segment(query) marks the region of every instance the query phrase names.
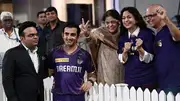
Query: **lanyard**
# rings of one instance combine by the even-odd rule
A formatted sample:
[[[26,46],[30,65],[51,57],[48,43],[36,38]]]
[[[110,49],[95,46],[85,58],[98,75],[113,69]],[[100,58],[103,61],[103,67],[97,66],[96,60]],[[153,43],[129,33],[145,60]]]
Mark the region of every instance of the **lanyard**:
[[[20,42],[20,39],[19,41],[18,36],[16,32],[15,28],[13,28],[14,33],[16,37],[17,38],[12,38],[7,36],[5,30],[4,33],[5,35],[8,39],[13,40],[17,40],[15,41]]]

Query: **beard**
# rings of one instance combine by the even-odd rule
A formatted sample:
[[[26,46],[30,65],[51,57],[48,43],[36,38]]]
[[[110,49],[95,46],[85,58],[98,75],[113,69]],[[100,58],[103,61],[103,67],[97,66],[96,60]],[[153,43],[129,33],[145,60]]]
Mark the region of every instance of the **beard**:
[[[75,45],[75,42],[70,41],[66,41],[65,44],[65,46],[72,47]]]

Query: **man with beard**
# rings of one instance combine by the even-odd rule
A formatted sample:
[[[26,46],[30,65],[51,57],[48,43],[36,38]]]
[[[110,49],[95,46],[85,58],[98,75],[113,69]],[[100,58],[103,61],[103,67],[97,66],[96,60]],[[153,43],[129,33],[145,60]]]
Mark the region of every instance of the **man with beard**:
[[[95,70],[93,67],[91,57],[89,53],[83,49],[79,47],[78,48],[77,41],[79,37],[80,29],[77,25],[70,23],[66,25],[63,31],[62,36],[65,43],[62,45],[55,48],[48,57],[48,67],[50,67],[54,72],[54,82],[55,82],[52,92],[53,90],[53,101],[85,101],[85,97],[84,95],[92,86],[96,79],[94,74],[94,70]],[[88,81],[86,82],[85,83],[84,78],[85,70],[88,74]]]
[[[1,41],[0,48],[1,46],[0,51],[0,101],[4,100],[3,99],[2,94],[3,90],[2,85],[2,62],[4,55],[7,50],[11,48],[19,45],[20,44],[18,32],[18,29],[13,27],[13,17],[12,13],[5,11],[1,13],[1,15],[2,27],[4,28],[0,29],[0,39]]]
[[[62,38],[62,34],[61,36],[65,23],[66,22],[61,21],[58,19],[58,15],[57,11],[55,7],[48,7],[45,12],[46,14],[47,19],[48,23],[47,27],[44,27],[48,30],[44,33],[46,33],[46,54],[47,54],[55,47],[59,45],[62,45],[64,42]]]

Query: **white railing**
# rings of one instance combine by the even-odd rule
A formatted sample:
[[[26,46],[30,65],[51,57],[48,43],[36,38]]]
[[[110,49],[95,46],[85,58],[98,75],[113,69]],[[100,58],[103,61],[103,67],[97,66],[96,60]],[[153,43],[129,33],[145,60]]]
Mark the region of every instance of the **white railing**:
[[[151,92],[147,89],[146,88],[144,92],[141,88],[138,88],[136,91],[134,87],[133,87],[129,89],[126,84],[118,84],[109,86],[108,84],[104,85],[100,83],[99,86],[96,82],[94,85],[86,95],[86,101],[180,101],[180,93],[178,93],[175,97],[171,92],[166,95],[164,91],[162,91],[159,93],[158,94],[156,90],[154,90]],[[52,95],[51,91],[53,82],[53,77],[49,78],[44,79],[44,85],[45,89],[44,92],[45,96],[44,101],[53,101],[52,96]],[[7,101],[7,100],[4,94],[4,100],[2,101]]]
[[[138,88],[136,91],[134,87],[133,87],[129,89],[126,84],[119,84],[108,86],[110,85],[95,84],[90,90],[89,92],[88,101],[180,101],[180,93],[178,93],[175,97],[171,92],[167,95],[163,92],[165,91],[162,91],[158,94],[156,90],[154,90],[151,92],[147,89],[146,88],[144,92],[141,88]]]
[[[44,101],[53,101],[52,95],[51,91],[53,83],[53,77],[49,77],[45,79],[44,80],[44,93],[45,97],[44,95]],[[3,101],[7,101],[6,95],[5,94],[3,90]]]
[[[54,79],[51,75],[51,77],[49,77],[45,79],[44,80],[44,101],[53,101],[53,98],[51,90],[52,90],[53,80]]]
[[[2,98],[3,96],[3,101],[7,101],[7,99],[3,88],[2,87],[3,92],[2,90],[3,95]]]

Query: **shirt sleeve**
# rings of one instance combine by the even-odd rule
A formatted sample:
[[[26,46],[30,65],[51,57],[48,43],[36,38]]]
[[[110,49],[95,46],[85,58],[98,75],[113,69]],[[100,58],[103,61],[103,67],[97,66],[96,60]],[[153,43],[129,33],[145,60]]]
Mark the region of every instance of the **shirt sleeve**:
[[[144,51],[144,56],[143,57],[139,56],[140,61],[142,62],[142,61],[146,63],[148,63],[152,61],[154,56],[152,55],[154,54],[149,53],[146,51]]]
[[[120,62],[124,64],[125,62],[126,64],[127,59],[128,61],[128,56],[125,60],[124,62],[123,60],[122,54],[120,54],[119,53],[118,58],[120,61]]]
[[[93,65],[91,57],[89,53],[88,52],[85,64],[86,68],[86,70],[89,74],[90,73],[95,71],[95,67]]]
[[[154,45],[154,42],[153,44],[155,37],[153,33],[154,33],[152,30],[148,29],[146,29],[144,33],[147,33],[142,35],[146,35],[140,38],[143,40],[143,45],[142,45],[145,51],[144,54],[144,56],[142,57],[139,56],[139,60],[145,62],[145,63],[149,63],[153,60],[154,54],[154,49],[153,51],[154,47],[153,49]]]

